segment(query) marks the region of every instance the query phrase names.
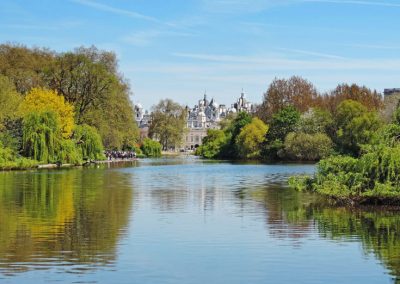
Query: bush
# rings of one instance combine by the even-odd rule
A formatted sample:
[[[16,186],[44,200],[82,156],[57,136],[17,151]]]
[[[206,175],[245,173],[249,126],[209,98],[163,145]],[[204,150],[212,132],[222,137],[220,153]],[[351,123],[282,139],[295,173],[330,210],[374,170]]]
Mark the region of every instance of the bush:
[[[141,149],[144,155],[148,157],[160,157],[161,155],[161,149],[162,147],[160,143],[149,138],[145,138],[141,146]]]
[[[228,140],[226,136],[224,131],[220,130],[209,129],[207,132],[207,136],[203,138],[202,145],[196,149],[196,155],[201,156],[208,159],[215,158],[219,157],[223,148],[228,142]]]
[[[341,200],[346,200],[350,199],[357,202],[384,201],[389,198],[393,198],[400,199],[400,145],[398,144],[394,147],[390,147],[383,145],[376,147],[369,152],[364,154],[358,159],[347,156],[332,156],[319,162],[315,176],[304,183],[300,177],[291,179],[290,186],[298,190],[308,189]]]
[[[101,138],[96,129],[95,128],[85,124],[81,125],[75,126],[74,133],[74,139],[80,152],[81,157],[85,160],[104,160],[105,158],[104,153],[104,149]]]
[[[298,133],[292,132],[287,135],[285,140],[284,145],[285,156],[289,159],[293,160],[308,161],[316,161],[327,156],[332,152],[333,144],[330,138],[326,134],[320,133],[312,134],[308,134],[300,132]]]

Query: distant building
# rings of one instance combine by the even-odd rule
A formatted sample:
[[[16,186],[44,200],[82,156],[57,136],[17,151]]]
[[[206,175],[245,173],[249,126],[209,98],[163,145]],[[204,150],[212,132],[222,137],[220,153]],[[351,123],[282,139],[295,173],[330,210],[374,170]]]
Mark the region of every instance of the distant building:
[[[140,139],[143,140],[143,139],[148,137],[149,127],[151,120],[151,115],[148,111],[143,109],[142,104],[138,103],[134,106],[135,112],[135,119],[140,131]]]
[[[388,122],[392,119],[394,111],[400,106],[400,88],[392,88],[390,89],[385,89],[384,92],[384,117]]]
[[[239,99],[237,99],[236,103],[233,104],[231,110],[235,109],[235,112],[242,112],[253,113],[255,110],[255,105],[246,100],[245,94],[242,89],[241,95]]]
[[[246,100],[245,94],[242,89],[241,95],[234,104],[233,103],[229,109],[223,104],[219,104],[212,98],[209,102],[205,93],[203,99],[199,100],[197,104],[192,108],[187,107],[188,116],[187,121],[187,126],[188,130],[184,137],[183,146],[185,150],[193,150],[202,144],[202,139],[207,136],[207,129],[219,129],[220,127],[219,123],[222,119],[226,118],[228,114],[242,112],[242,111],[250,113],[254,112],[254,105]]]

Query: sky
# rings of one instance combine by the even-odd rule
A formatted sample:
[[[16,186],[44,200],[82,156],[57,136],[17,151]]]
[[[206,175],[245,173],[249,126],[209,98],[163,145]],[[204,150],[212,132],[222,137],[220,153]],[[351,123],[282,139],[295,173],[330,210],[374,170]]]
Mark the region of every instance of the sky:
[[[70,51],[77,47],[94,45],[100,49],[113,51],[117,54],[120,71],[130,83],[133,101],[149,108],[163,98],[170,98],[182,104],[192,105],[206,93],[209,98],[213,97],[218,103],[230,105],[239,97],[243,88],[249,100],[259,104],[273,78],[288,78],[294,74],[310,80],[322,93],[330,90],[340,83],[356,83],[383,92],[384,88],[400,87],[400,0],[107,0],[0,0],[0,42],[25,44],[30,47],[45,47],[60,52]]]

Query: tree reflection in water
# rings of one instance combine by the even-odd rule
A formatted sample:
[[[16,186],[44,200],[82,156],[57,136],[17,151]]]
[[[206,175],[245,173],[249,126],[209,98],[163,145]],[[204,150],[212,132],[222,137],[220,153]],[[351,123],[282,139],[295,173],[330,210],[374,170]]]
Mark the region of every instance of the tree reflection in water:
[[[400,208],[351,208],[339,207],[330,205],[328,201],[320,196],[295,192],[289,189],[275,188],[271,188],[255,190],[250,193],[252,198],[260,202],[266,211],[268,230],[273,237],[280,238],[289,238],[295,240],[296,244],[301,243],[301,239],[306,237],[314,230],[318,233],[320,237],[342,242],[345,241],[359,241],[362,245],[363,250],[365,254],[373,253],[390,271],[397,284],[400,283]]]
[[[23,173],[19,172],[0,173],[0,272],[7,274],[34,269],[53,266],[55,262],[64,263],[73,264],[70,268],[77,272],[96,267],[112,264],[116,258],[116,246],[128,222],[133,195],[131,180],[128,176],[116,171],[106,171],[90,169]]]

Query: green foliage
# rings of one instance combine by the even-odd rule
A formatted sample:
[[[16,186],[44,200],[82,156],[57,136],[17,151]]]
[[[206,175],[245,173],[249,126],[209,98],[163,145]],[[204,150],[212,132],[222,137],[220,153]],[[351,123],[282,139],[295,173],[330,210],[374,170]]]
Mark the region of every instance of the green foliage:
[[[300,175],[298,176],[293,176],[289,178],[288,183],[290,187],[298,191],[305,191],[312,187],[311,182],[312,184],[312,178],[308,176],[304,175]]]
[[[20,157],[19,157],[13,149],[6,147],[5,148],[1,142],[0,143],[0,170],[26,169],[32,168],[36,167],[39,163],[36,161]]]
[[[11,80],[4,76],[0,75],[0,132],[4,127],[4,123],[5,125],[6,120],[10,120],[14,119],[18,117],[17,110],[22,100],[22,96],[16,92],[15,88]]]
[[[57,145],[55,157],[53,161],[58,162],[72,164],[77,165],[82,163],[82,154],[81,149],[78,149],[74,141],[69,139],[61,139]]]
[[[160,157],[161,155],[161,149],[162,147],[160,143],[149,138],[145,138],[142,143],[141,148],[140,148],[145,156],[150,157]]]
[[[101,136],[103,143],[107,149],[120,149],[134,145],[138,141],[139,133],[134,118],[134,111],[129,97],[130,93],[129,86],[119,72],[115,53],[99,50],[93,46],[89,48],[80,47],[71,52],[61,53],[56,53],[46,49],[30,49],[23,46],[5,44],[0,46],[0,74],[8,77],[10,82],[15,86],[16,91],[25,95],[33,88],[42,88],[55,91],[69,103],[73,105],[75,110],[75,122],[79,124],[87,124],[96,128]],[[69,130],[65,134],[65,139],[69,135],[73,125],[68,122]],[[0,121],[3,108],[0,108]],[[0,107],[1,105],[1,93],[0,95]],[[55,111],[59,109],[49,109]],[[0,90],[2,89],[0,81]]]
[[[23,145],[24,151],[27,157],[31,157],[35,160],[46,162],[56,162],[56,152],[57,144],[61,138],[61,130],[55,112],[43,112],[39,114],[34,112],[29,114],[24,118],[23,125]]]
[[[400,199],[400,144],[393,147],[381,145],[364,154],[359,159],[347,156],[332,156],[319,162],[315,176],[306,186],[307,189],[341,200],[350,200],[361,203],[368,202],[385,202],[395,199]],[[296,182],[290,182],[293,187],[299,189]]]
[[[399,143],[400,141],[400,125],[396,124],[387,124],[389,125],[385,125],[378,130],[373,136],[371,143],[373,145],[384,145],[392,147]]]
[[[284,144],[284,150],[286,158],[291,160],[308,161],[317,161],[331,154],[333,145],[332,141],[326,134],[322,133],[309,134],[301,132],[292,132],[287,135]]]
[[[267,136],[268,141],[273,141],[278,140],[283,141],[288,133],[293,132],[296,128],[300,119],[300,114],[293,106],[289,106],[284,108],[277,113],[273,115],[270,124],[270,129]]]
[[[201,146],[196,149],[196,155],[211,159],[212,158],[218,158],[221,154],[223,147],[227,144],[228,140],[226,135],[224,131],[220,130],[208,129],[207,132],[207,136],[203,138],[203,142]]]
[[[238,149],[238,153],[240,158],[260,158],[261,146],[265,141],[265,137],[268,130],[268,126],[264,122],[257,118],[253,118],[251,122],[243,127],[240,132],[236,139],[236,148]]]
[[[393,123],[394,123],[398,125],[400,125],[400,107],[398,107],[393,114]]]
[[[79,125],[75,127],[73,137],[77,144],[77,146],[80,151],[80,155],[85,160],[100,160],[105,159],[104,154],[104,148],[100,136],[95,128],[85,124],[83,125]]]
[[[62,131],[55,113],[53,112],[44,112],[38,113],[34,112],[25,116],[23,123],[23,148],[25,156],[41,162],[50,163],[62,162],[63,163],[71,163],[76,164],[80,163],[82,157],[75,146],[74,142],[68,139],[64,139],[62,136]]]
[[[232,121],[230,125],[225,129],[225,134],[229,142],[221,148],[220,156],[228,158],[236,158],[240,157],[240,149],[238,148],[237,139],[243,127],[251,123],[252,119],[251,115],[245,112],[240,112]]]
[[[360,103],[350,100],[346,100],[339,104],[337,109],[336,122],[338,130],[337,133],[337,142],[342,152],[354,155],[360,155],[361,145],[370,143],[374,134],[380,126],[381,122],[375,112],[368,112],[367,108]]]
[[[282,109],[277,113],[273,115],[270,121],[269,130],[266,136],[268,142],[262,150],[262,156],[266,159],[271,160],[275,160],[284,157],[284,140],[288,133],[295,131],[298,125],[300,118],[300,114],[293,106],[289,106]]]
[[[160,141],[164,151],[169,149],[179,147],[182,141],[184,132],[185,130],[187,114],[185,108],[170,99],[166,99],[161,101],[155,106],[153,106],[152,113],[152,120],[149,129],[149,136]]]
[[[328,134],[332,132],[332,128],[334,127],[334,121],[332,115],[327,111],[316,108],[313,108],[306,112],[301,115],[296,131],[302,132],[307,134],[326,133]]]

